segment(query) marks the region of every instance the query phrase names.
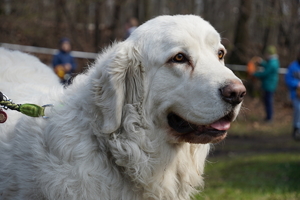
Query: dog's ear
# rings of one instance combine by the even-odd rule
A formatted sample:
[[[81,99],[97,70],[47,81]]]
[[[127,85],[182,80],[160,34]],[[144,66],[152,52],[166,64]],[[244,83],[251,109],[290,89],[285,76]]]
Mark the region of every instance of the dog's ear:
[[[134,104],[143,101],[144,81],[144,70],[140,63],[140,57],[138,51],[126,41],[115,45],[100,57],[96,63],[96,73],[98,74],[93,80],[94,103],[97,105],[100,116],[101,114],[100,126],[99,128],[101,133],[113,133],[120,127],[122,115],[122,109],[125,104]]]

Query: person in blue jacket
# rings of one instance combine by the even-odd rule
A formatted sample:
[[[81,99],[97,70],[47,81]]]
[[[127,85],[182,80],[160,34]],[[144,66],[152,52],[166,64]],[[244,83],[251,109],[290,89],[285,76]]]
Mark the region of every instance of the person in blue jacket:
[[[59,49],[58,53],[53,56],[52,65],[56,74],[60,77],[63,84],[70,83],[70,82],[72,75],[75,71],[76,67],[76,63],[74,58],[71,54],[71,44],[69,39],[67,38],[62,38],[59,43],[60,48]]]
[[[291,63],[288,67],[287,72],[285,76],[285,81],[290,93],[290,97],[293,104],[294,115],[293,118],[293,128],[294,126],[293,135],[294,139],[299,140],[300,140],[300,50],[299,50],[297,55],[297,59]]]
[[[263,71],[254,73],[253,76],[258,78],[261,80],[262,84],[262,88],[264,92],[264,103],[266,114],[265,122],[271,122],[273,119],[273,95],[277,88],[278,82],[278,72],[280,65],[276,49],[276,47],[271,45],[267,47],[266,52],[266,60],[261,59],[263,58],[258,58],[257,62],[258,62],[259,65],[263,67]]]

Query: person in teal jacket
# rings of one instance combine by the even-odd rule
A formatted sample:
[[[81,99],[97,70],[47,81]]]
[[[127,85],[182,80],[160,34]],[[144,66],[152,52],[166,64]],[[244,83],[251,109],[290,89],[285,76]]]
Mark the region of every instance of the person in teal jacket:
[[[280,64],[276,50],[276,46],[268,46],[266,50],[266,60],[264,60],[260,58],[258,60],[259,65],[263,67],[263,71],[257,72],[252,75],[260,79],[262,83],[262,88],[264,92],[264,104],[266,113],[266,117],[265,121],[267,122],[271,122],[273,118],[273,96],[275,91],[276,91],[278,83],[278,72],[280,65]]]

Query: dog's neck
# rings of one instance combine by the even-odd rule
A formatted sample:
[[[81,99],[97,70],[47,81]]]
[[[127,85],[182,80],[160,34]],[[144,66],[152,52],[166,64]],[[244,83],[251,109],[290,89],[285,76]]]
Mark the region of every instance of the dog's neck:
[[[161,129],[156,129],[154,125],[145,120],[139,113],[138,107],[134,105],[129,104],[124,107],[124,116],[122,126],[115,135],[108,140],[109,148],[117,166],[123,170],[122,175],[131,181],[135,190],[140,191],[143,199],[189,199],[191,194],[196,191],[194,187],[203,186],[202,176],[203,170],[202,166],[205,161],[205,156],[209,149],[209,145],[198,145],[185,143],[177,144],[166,143],[165,134]]]

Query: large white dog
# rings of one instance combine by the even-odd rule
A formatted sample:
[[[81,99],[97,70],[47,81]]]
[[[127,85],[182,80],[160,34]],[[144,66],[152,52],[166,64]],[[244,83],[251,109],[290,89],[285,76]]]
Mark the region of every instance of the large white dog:
[[[72,85],[64,89],[59,83],[55,75],[35,58],[26,54],[0,49],[0,90],[17,103],[54,104],[54,108],[45,108],[48,119],[28,117],[15,111],[7,111],[8,121],[0,126],[0,199],[37,200],[49,199],[54,200],[154,200],[158,199],[165,200],[189,199],[199,186],[204,185],[202,176],[205,160],[209,150],[209,143],[214,143],[224,139],[231,122],[237,117],[245,92],[245,88],[240,80],[223,64],[226,51],[220,42],[220,36],[210,24],[199,17],[191,15],[179,16],[162,16],[151,20],[142,25],[125,41],[114,44],[99,56],[95,63],[83,74],[76,77]]]

